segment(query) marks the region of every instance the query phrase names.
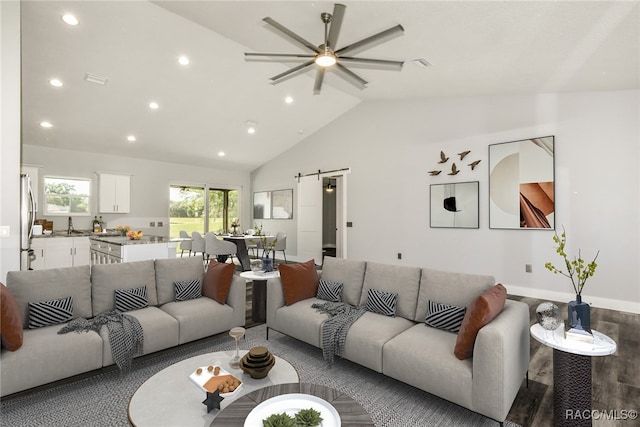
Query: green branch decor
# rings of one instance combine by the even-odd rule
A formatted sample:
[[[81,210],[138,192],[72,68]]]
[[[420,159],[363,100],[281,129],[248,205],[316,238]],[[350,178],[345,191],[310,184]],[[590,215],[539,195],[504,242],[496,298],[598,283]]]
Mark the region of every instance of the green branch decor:
[[[560,274],[570,279],[576,295],[580,296],[587,279],[595,274],[597,266],[596,260],[599,254],[599,250],[596,254],[593,260],[589,263],[585,265],[585,261],[581,256],[581,252],[579,248],[578,252],[578,256],[570,259],[565,252],[566,240],[566,233],[563,226],[563,231],[560,237],[555,232],[553,239],[556,245],[556,253],[563,258],[566,269],[566,272],[554,266],[551,262],[547,262],[544,267],[555,274]]]

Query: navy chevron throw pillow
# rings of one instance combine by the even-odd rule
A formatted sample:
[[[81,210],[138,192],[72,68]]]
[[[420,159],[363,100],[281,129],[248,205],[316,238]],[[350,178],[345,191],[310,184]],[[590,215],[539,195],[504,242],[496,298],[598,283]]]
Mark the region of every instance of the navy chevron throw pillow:
[[[28,328],[32,329],[69,322],[72,318],[73,308],[73,298],[70,296],[62,299],[32,303],[28,303],[29,319]]]
[[[141,287],[130,289],[115,289],[115,308],[117,311],[124,312],[144,308],[148,306],[147,293],[146,285]]]
[[[367,296],[367,302],[365,308],[368,311],[391,317],[395,317],[398,293],[387,292],[369,288]]]
[[[198,278],[193,280],[189,280],[181,281],[174,282],[175,292],[175,301],[183,301],[187,300],[200,298],[202,295],[202,289],[201,282]]]
[[[429,326],[455,333],[459,332],[466,311],[466,307],[460,307],[436,302],[429,300],[428,303],[428,309],[425,323]]]

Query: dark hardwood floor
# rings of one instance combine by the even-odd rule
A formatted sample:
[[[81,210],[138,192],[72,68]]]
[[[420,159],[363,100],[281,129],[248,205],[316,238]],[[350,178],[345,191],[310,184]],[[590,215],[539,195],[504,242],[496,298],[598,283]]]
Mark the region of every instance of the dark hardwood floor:
[[[623,409],[640,411],[640,315],[591,307],[591,324],[592,328],[609,336],[617,343],[617,351],[612,355],[592,358],[592,410],[622,413]],[[549,347],[542,345],[532,338],[530,351],[529,388],[527,389],[524,381],[507,418],[525,427],[553,427],[553,350]],[[632,420],[620,420],[601,419],[592,421],[594,426],[618,426],[625,427],[640,426],[640,419]],[[530,306],[530,325],[536,322],[535,310],[543,300],[509,295],[510,299],[522,301]],[[560,308],[562,315],[566,317],[567,303],[553,302]]]

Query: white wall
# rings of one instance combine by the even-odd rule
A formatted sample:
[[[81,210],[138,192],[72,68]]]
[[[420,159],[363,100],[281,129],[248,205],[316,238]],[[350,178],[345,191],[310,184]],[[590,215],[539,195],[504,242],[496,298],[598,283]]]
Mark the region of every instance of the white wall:
[[[242,211],[241,224],[243,219],[248,223],[251,213],[249,209],[250,203],[249,176],[248,172],[204,168],[116,156],[109,156],[93,153],[47,148],[33,145],[23,145],[23,162],[42,166],[39,174],[40,188],[43,188],[42,181],[45,175],[87,178],[92,179],[92,193],[97,196],[97,184],[96,171],[131,174],[131,212],[127,214],[97,214],[97,197],[93,197],[91,217],[74,217],[74,228],[79,229],[90,229],[93,215],[102,215],[109,229],[119,224],[127,224],[148,234],[159,235],[168,235],[169,231],[168,209],[169,205],[169,184],[199,185],[203,186],[207,184],[216,187],[240,189],[241,206],[246,208]],[[67,217],[46,217],[54,222],[54,229],[67,229]],[[162,228],[148,226],[151,221],[165,223]],[[40,212],[37,218],[45,218]]]
[[[0,226],[9,227],[9,236],[0,236],[0,281],[4,282],[7,272],[13,270],[19,270],[20,264],[20,161],[20,1],[0,1],[0,158],[2,162],[0,168]]]
[[[488,228],[488,144],[555,134],[556,222],[559,230],[564,225],[568,235],[568,251],[573,255],[580,247],[584,258],[590,258],[600,249],[597,274],[588,281],[582,299],[598,306],[640,313],[640,227],[639,196],[640,192],[639,91],[612,92],[530,95],[504,97],[436,98],[427,100],[370,102],[363,103],[287,152],[252,173],[252,186],[261,188],[295,186],[295,174],[347,167],[351,168],[348,185],[348,221],[353,221],[353,228],[347,228],[349,258],[466,272],[492,274],[514,294],[566,301],[574,299],[568,278],[553,275],[544,268],[545,261],[562,261],[554,251],[551,231],[531,230],[497,230]],[[470,181],[480,181],[480,229],[429,229],[429,184]],[[464,161],[483,160],[473,172],[465,165],[455,178],[442,173],[432,178],[426,172],[436,168],[441,150],[452,156],[464,150],[472,150]],[[287,246],[295,254],[295,232]],[[533,264],[533,273],[525,273],[525,264]],[[295,214],[289,226],[295,230]],[[397,252],[402,252],[403,260],[397,260]]]

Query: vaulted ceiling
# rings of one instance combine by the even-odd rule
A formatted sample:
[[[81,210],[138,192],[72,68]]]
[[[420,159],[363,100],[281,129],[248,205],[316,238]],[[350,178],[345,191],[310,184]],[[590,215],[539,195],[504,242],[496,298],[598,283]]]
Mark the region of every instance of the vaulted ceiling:
[[[333,11],[334,3],[299,1],[71,1],[23,1],[22,6],[22,96],[23,143],[227,169],[253,170],[364,101],[435,97],[501,95],[552,92],[640,89],[640,8],[638,2],[476,1],[348,1],[337,47],[352,43],[400,23],[405,29],[404,35],[366,50],[354,56],[406,61],[401,72],[350,67],[370,84],[361,91],[329,71],[320,95],[313,95],[314,70],[272,86],[269,79],[300,62],[246,61],[244,51],[305,53],[298,45],[287,40],[262,21],[267,15],[313,43],[321,44],[325,32],[319,14]],[[77,26],[68,26],[60,17],[70,12],[80,20]],[[107,78],[104,85],[86,81],[87,75]],[[190,65],[179,65],[179,56],[188,56]],[[413,61],[424,58],[430,65],[422,68]],[[52,87],[49,80],[58,78],[64,86]],[[159,109],[149,109],[149,102],[157,102]],[[52,124],[48,129],[40,126],[44,120]],[[246,131],[251,125],[257,131],[252,135]],[[132,134],[136,142],[126,140]]]

